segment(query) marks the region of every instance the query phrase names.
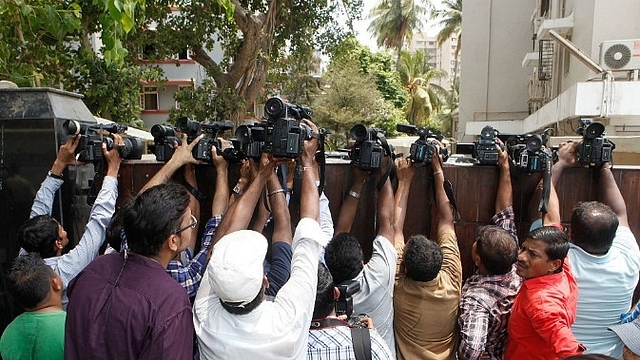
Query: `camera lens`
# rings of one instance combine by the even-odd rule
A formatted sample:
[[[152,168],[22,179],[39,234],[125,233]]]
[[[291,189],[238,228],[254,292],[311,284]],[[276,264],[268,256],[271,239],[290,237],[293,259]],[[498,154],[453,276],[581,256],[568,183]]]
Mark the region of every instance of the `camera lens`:
[[[80,131],[81,127],[79,122],[71,120],[66,120],[63,124],[64,129],[68,135],[77,135]]]
[[[350,136],[357,142],[361,142],[367,139],[368,137],[368,131],[365,125],[359,124],[353,127],[350,131]]]
[[[603,124],[594,122],[594,123],[589,124],[584,131],[584,136],[588,139],[594,139],[601,136],[604,132],[605,128]]]
[[[169,126],[160,124],[156,124],[151,127],[150,131],[152,135],[155,139],[160,138],[164,138],[168,136],[175,136],[175,132],[173,128]]]
[[[542,139],[540,135],[531,135],[531,137],[530,138],[526,140],[526,148],[531,152],[535,152],[539,150],[542,146]]]
[[[251,140],[251,130],[249,126],[244,125],[240,125],[236,130],[235,135],[239,142],[244,143],[249,143]]]
[[[190,120],[186,117],[180,117],[176,122],[176,129],[181,132],[186,133],[190,137],[194,137],[200,134],[201,126],[200,122]]]
[[[286,106],[284,102],[279,98],[275,97],[267,100],[265,104],[265,112],[268,116],[278,118],[286,116]]]
[[[497,132],[492,126],[488,125],[484,127],[481,132],[480,135],[483,139],[490,140],[497,136]]]

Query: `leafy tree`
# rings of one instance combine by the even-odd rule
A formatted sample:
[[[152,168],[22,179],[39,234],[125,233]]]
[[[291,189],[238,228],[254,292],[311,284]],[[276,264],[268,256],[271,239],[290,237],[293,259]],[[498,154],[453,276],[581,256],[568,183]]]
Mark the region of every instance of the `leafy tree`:
[[[385,101],[390,102],[396,109],[404,109],[409,99],[409,93],[403,85],[401,81],[399,73],[395,68],[391,57],[389,54],[382,52],[373,53],[369,48],[360,44],[354,37],[350,37],[337,47],[332,58],[332,65],[343,61],[348,62],[357,61],[361,73],[367,75],[373,75],[378,90],[382,95]]]
[[[400,77],[403,83],[408,88],[411,95],[406,111],[406,118],[410,123],[420,126],[424,125],[431,116],[436,114],[441,110],[443,102],[447,95],[447,91],[433,81],[447,76],[442,70],[431,68],[428,64],[428,57],[422,51],[418,51],[411,53],[404,51],[401,55],[401,64],[399,69]]]
[[[0,49],[0,78],[10,80],[21,86],[45,86],[59,88],[80,93],[85,96],[85,102],[94,115],[133,125],[141,125],[136,115],[139,111],[139,85],[141,79],[160,80],[158,70],[142,68],[133,63],[125,63],[126,51],[122,47],[121,40],[132,30],[134,21],[140,21],[140,6],[144,5],[144,0],[105,0],[97,1],[83,0],[75,1],[44,0],[26,1],[20,0],[6,1],[0,0],[0,41],[3,45]],[[101,50],[104,57],[95,56],[88,37],[99,32],[105,45]]]
[[[442,45],[449,38],[454,34],[457,38],[456,48],[454,57],[457,65],[462,44],[462,36],[461,32],[462,20],[462,0],[444,0],[443,3],[446,8],[437,10],[433,9],[431,12],[432,19],[439,19],[438,25],[441,29],[437,36],[438,45]],[[452,74],[454,78],[458,75],[456,74]]]
[[[329,85],[313,104],[314,118],[321,126],[330,129],[335,133],[331,137],[332,142],[335,146],[344,145],[349,136],[349,130],[355,125],[360,123],[370,126],[376,126],[389,133],[395,131],[395,125],[401,117],[401,112],[383,99],[377,88],[372,74],[362,74],[356,61],[344,61],[331,65],[323,80]]]
[[[396,62],[396,67],[400,66],[400,58],[405,42],[411,39],[415,31],[421,30],[424,24],[422,19],[427,13],[431,2],[423,0],[380,0],[376,6],[371,11],[369,16],[372,20],[368,29],[376,35],[377,45],[389,49],[394,49],[397,55]]]
[[[459,78],[455,78],[447,95],[445,98],[445,102],[442,111],[436,114],[433,119],[437,127],[443,130],[444,135],[451,137],[455,137],[454,130],[454,125],[457,120],[457,111],[459,104]]]
[[[311,53],[311,47],[324,50],[344,37],[347,31],[344,26],[344,21],[338,18],[340,13],[359,14],[363,0],[328,1],[324,0],[290,1],[238,0],[206,0],[195,2],[191,0],[159,0],[152,5],[147,3],[146,22],[140,26],[140,36],[130,45],[139,47],[151,44],[155,45],[159,57],[165,58],[186,48],[191,49],[193,59],[205,68],[222,98],[223,109],[218,109],[217,114],[240,123],[246,111],[263,92],[271,62],[285,54],[300,54]],[[217,46],[222,46],[225,56],[223,60],[217,61],[209,54]],[[143,31],[153,24],[157,24],[154,31]],[[171,5],[179,10],[172,13]]]

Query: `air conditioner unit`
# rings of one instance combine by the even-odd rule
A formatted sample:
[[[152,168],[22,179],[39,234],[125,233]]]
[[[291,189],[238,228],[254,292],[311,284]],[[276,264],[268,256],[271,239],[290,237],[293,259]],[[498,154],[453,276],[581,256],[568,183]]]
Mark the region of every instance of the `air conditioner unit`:
[[[620,71],[640,69],[640,39],[632,39],[630,40],[615,40],[602,42],[600,46],[600,65],[608,70]]]

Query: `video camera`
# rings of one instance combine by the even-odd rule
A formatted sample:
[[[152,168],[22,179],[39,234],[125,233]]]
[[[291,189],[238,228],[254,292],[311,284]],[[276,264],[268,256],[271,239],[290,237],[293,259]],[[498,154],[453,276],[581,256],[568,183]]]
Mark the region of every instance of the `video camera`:
[[[367,315],[361,315],[352,317],[353,311],[353,295],[360,291],[360,284],[355,280],[347,280],[338,285],[337,287],[340,293],[339,297],[335,302],[336,316],[347,315],[347,322],[353,327],[367,328],[366,324],[360,321],[360,320]]]
[[[263,151],[265,140],[265,123],[256,122],[252,124],[244,124],[237,127],[235,134],[238,145],[238,150],[243,156],[248,158],[259,159]],[[234,142],[234,148],[237,146]]]
[[[355,141],[349,153],[351,161],[351,165],[366,170],[374,170],[380,168],[382,159],[385,154],[385,150],[382,145],[381,140],[384,140],[384,133],[382,130],[375,128],[368,128],[362,124],[357,124],[350,131],[350,137],[355,140]]]
[[[604,125],[587,118],[580,119],[580,124],[576,132],[583,137],[581,142],[576,150],[576,158],[580,163],[594,167],[599,166],[607,162],[612,161],[612,153],[615,148],[615,144],[603,136],[606,134]]]
[[[112,138],[108,136],[104,137],[104,131],[114,134],[122,134],[126,132],[128,126],[116,123],[110,124],[87,124],[72,120],[66,120],[62,126],[67,135],[73,136],[80,134],[81,138],[76,148],[75,153],[79,155],[78,160],[82,162],[94,162],[103,160],[102,143],[105,143],[108,151],[116,147],[122,159],[141,159],[143,148],[141,139],[134,137],[122,137],[123,142],[123,146],[116,146]]]
[[[512,136],[508,138],[506,143],[512,163],[516,168],[529,173],[540,172],[544,172],[547,168],[551,166],[552,155],[550,150],[546,146],[548,135],[529,134]]]
[[[415,142],[411,144],[409,157],[416,166],[424,166],[432,163],[433,156],[437,153],[443,156],[443,161],[447,160],[449,156],[447,149],[439,145],[437,141],[442,141],[443,135],[438,131],[432,131],[431,129],[423,127],[418,128],[414,125],[404,124],[397,124],[396,129],[397,131],[412,135],[418,135],[419,137]]]
[[[492,126],[488,125],[483,128],[477,141],[474,141],[473,156],[480,164],[498,165],[499,153],[496,144],[495,138],[499,135],[499,131],[495,129]]]
[[[192,152],[194,159],[212,163],[211,147],[215,146],[219,154],[223,155],[223,153],[220,141],[217,137],[223,132],[233,128],[233,123],[230,121],[218,121],[210,123],[202,123],[197,121],[191,120],[186,117],[180,117],[176,123],[175,130],[187,134],[187,141],[190,143],[201,134],[205,133],[205,137],[199,140]]]
[[[265,112],[268,117],[264,129],[264,144],[262,150],[270,154],[275,157],[296,158],[301,154],[304,147],[304,140],[308,140],[312,138],[312,129],[306,124],[300,121],[305,118],[311,120],[312,118],[312,110],[305,106],[286,103],[276,96],[267,100],[264,108]]]
[[[154,139],[155,145],[154,152],[157,161],[167,162],[172,156],[175,151],[174,144],[175,141],[179,146],[181,143],[181,138],[177,136],[177,134],[174,128],[168,125],[160,124],[156,124],[151,127],[150,131]]]

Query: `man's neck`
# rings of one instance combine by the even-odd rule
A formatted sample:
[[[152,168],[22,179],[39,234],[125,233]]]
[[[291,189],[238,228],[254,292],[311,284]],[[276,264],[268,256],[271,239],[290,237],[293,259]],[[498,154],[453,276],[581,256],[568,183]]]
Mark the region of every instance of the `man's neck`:
[[[41,313],[57,311],[63,311],[63,309],[61,301],[57,302],[51,301],[53,302],[48,302],[40,304],[39,304],[35,307],[31,309],[24,309],[28,312],[34,312]]]

